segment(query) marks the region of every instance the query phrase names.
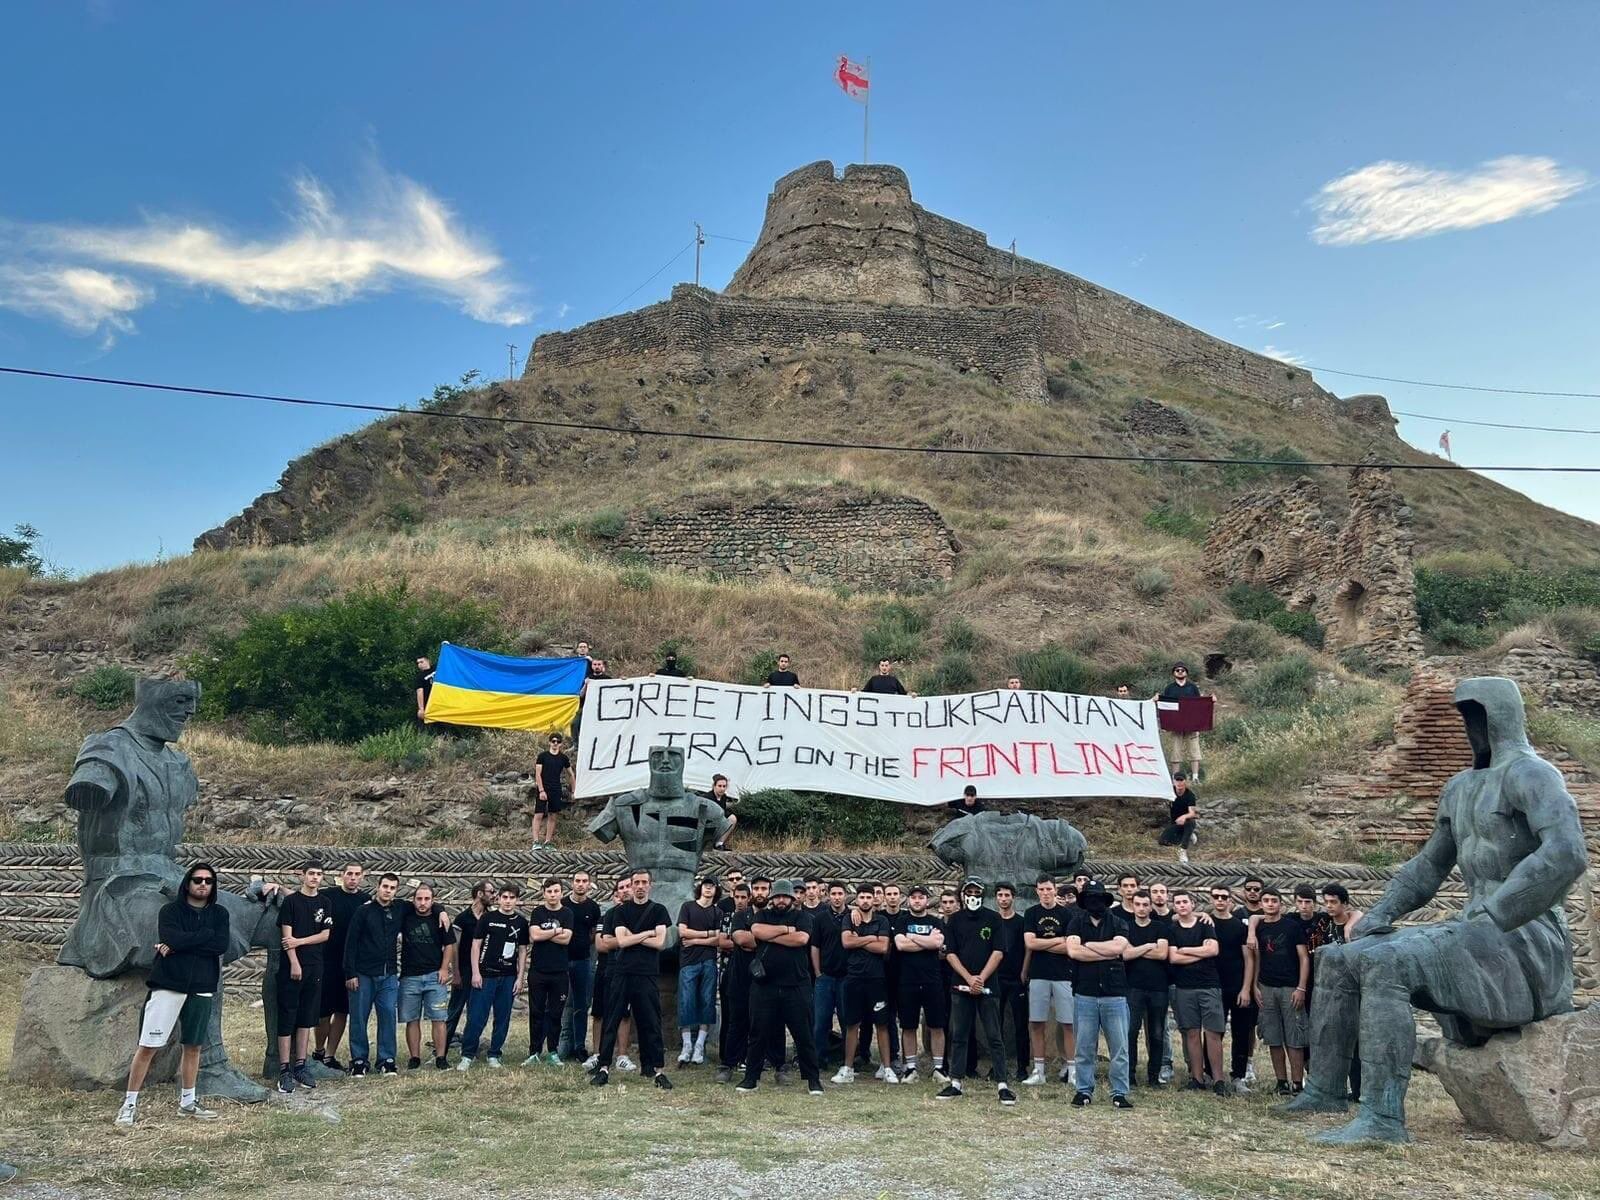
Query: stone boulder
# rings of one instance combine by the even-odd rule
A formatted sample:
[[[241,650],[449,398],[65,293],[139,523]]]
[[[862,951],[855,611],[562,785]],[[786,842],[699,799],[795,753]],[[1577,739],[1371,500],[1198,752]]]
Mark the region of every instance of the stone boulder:
[[[15,1033],[11,1069],[11,1081],[36,1086],[88,1090],[124,1087],[138,1036],[147,989],[144,974],[136,973],[109,980],[97,980],[76,967],[49,965],[36,969],[24,985]],[[153,1084],[174,1078],[180,1051],[175,1042],[155,1057],[148,1079]]]
[[[1600,1149],[1600,1008],[1600,1004],[1583,1011],[1559,1015],[1492,1038],[1482,1047],[1468,1048],[1437,1037],[1419,1042],[1416,1064],[1434,1075],[1453,1098],[1469,1125],[1516,1141],[1539,1143],[1553,1148]]]

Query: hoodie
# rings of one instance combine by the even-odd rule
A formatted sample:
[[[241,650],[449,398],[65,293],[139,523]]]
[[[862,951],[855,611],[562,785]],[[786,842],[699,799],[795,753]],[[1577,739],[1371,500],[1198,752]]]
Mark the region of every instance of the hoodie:
[[[204,869],[215,878],[217,873],[209,863],[194,863],[184,875],[177,899],[163,906],[158,915],[158,942],[169,946],[170,954],[156,956],[148,981],[149,988],[191,994],[214,994],[219,990],[221,957],[228,947],[230,928],[228,913],[217,901],[218,888],[213,886],[204,906],[196,907],[188,902],[190,880],[195,872]]]
[[[400,911],[396,901],[384,906],[373,898],[357,910],[349,929],[343,955],[343,977],[347,979],[362,976],[375,977],[398,974],[398,939],[400,935]]]

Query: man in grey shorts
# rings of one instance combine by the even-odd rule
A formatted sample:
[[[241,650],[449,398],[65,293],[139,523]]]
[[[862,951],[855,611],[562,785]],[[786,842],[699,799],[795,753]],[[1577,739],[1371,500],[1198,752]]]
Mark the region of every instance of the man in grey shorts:
[[[1225,1014],[1216,960],[1219,949],[1214,927],[1198,919],[1192,895],[1180,889],[1171,895],[1175,915],[1169,937],[1169,962],[1173,981],[1172,1000],[1174,1018],[1185,1039],[1191,1078],[1185,1090],[1205,1090],[1206,1071],[1218,1096],[1228,1096],[1231,1090],[1222,1068],[1221,1051]]]
[[[1052,1020],[1060,1025],[1064,1065],[1062,1079],[1076,1091],[1075,1042],[1073,1025],[1075,1004],[1072,987],[1073,963],[1068,953],[1067,931],[1074,910],[1058,902],[1057,885],[1052,876],[1041,876],[1035,884],[1039,900],[1024,916],[1023,939],[1027,954],[1028,1015],[1033,1063],[1030,1075],[1021,1082],[1028,1086],[1041,1086],[1045,1081],[1048,1027]]]
[[[1251,939],[1256,947],[1257,977],[1255,992],[1259,1013],[1259,1033],[1262,1041],[1268,1046],[1277,1080],[1276,1093],[1282,1096],[1300,1092],[1303,1087],[1305,1051],[1309,1038],[1308,991],[1310,962],[1305,925],[1297,919],[1284,916],[1281,893],[1269,887],[1261,893],[1262,915],[1253,921]]]

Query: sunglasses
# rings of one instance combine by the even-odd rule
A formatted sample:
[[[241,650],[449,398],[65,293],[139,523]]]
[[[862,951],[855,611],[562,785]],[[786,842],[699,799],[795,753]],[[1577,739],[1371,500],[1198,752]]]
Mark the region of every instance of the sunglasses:
[[[1258,892],[1262,891],[1262,887],[1258,885],[1245,885],[1243,890],[1247,892]]]
[[[215,886],[216,880],[212,877],[191,877],[191,884],[202,884],[208,886]]]

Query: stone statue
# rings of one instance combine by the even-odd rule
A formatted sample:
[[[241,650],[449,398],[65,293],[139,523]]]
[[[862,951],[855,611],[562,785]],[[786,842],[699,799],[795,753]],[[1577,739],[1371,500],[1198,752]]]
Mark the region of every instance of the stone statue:
[[[1065,819],[1045,820],[1031,814],[984,812],[951,820],[931,839],[929,846],[942,861],[962,868],[964,873],[980,876],[991,889],[999,879],[1015,883],[1019,910],[1036,901],[1035,882],[1045,872],[1066,876],[1076,872],[1085,859],[1087,848],[1083,835]]]
[[[1443,789],[1434,831],[1419,853],[1397,872],[1379,902],[1352,928],[1350,941],[1317,949],[1310,1074],[1304,1093],[1281,1108],[1288,1112],[1344,1112],[1344,1076],[1357,1046],[1362,1068],[1362,1094],[1358,1116],[1346,1126],[1317,1135],[1323,1143],[1406,1142],[1404,1103],[1417,1044],[1413,1005],[1435,1013],[1446,1038],[1464,1046],[1482,1045],[1493,1033],[1517,1028],[1572,1009],[1571,947],[1562,907],[1566,895],[1587,868],[1586,849],[1576,806],[1556,768],[1540,759],[1526,739],[1522,698],[1514,681],[1488,676],[1461,680],[1454,697],[1473,751],[1475,766],[1456,775]],[[1433,898],[1453,867],[1459,867],[1469,897],[1463,913],[1449,920],[1397,930],[1394,922]]]
[[[681,747],[652,747],[649,752],[650,781],[647,787],[613,797],[587,830],[605,844],[621,837],[629,867],[650,869],[653,878],[652,899],[665,907],[674,923],[668,930],[668,945],[676,943],[676,919],[681,906],[693,898],[693,886],[704,851],[725,835],[731,824],[719,805],[709,799],[685,792],[683,781],[685,753]]]
[[[102,981],[151,969],[159,909],[177,896],[184,869],[173,857],[184,832],[185,812],[198,799],[198,780],[188,757],[173,748],[196,709],[200,693],[198,683],[141,678],[136,683],[135,711],[120,725],[85,739],[66,792],[66,803],[78,813],[78,840],[85,868],[78,915],[56,960]],[[274,908],[258,900],[224,892],[217,895],[230,917],[231,945],[222,958],[229,963],[254,948],[278,945]],[[208,1041],[201,1058],[200,1094],[251,1101],[266,1099],[266,1092],[231,1067],[221,1040],[221,1004],[213,1005]],[[113,1031],[93,1029],[91,1036],[105,1037]]]

